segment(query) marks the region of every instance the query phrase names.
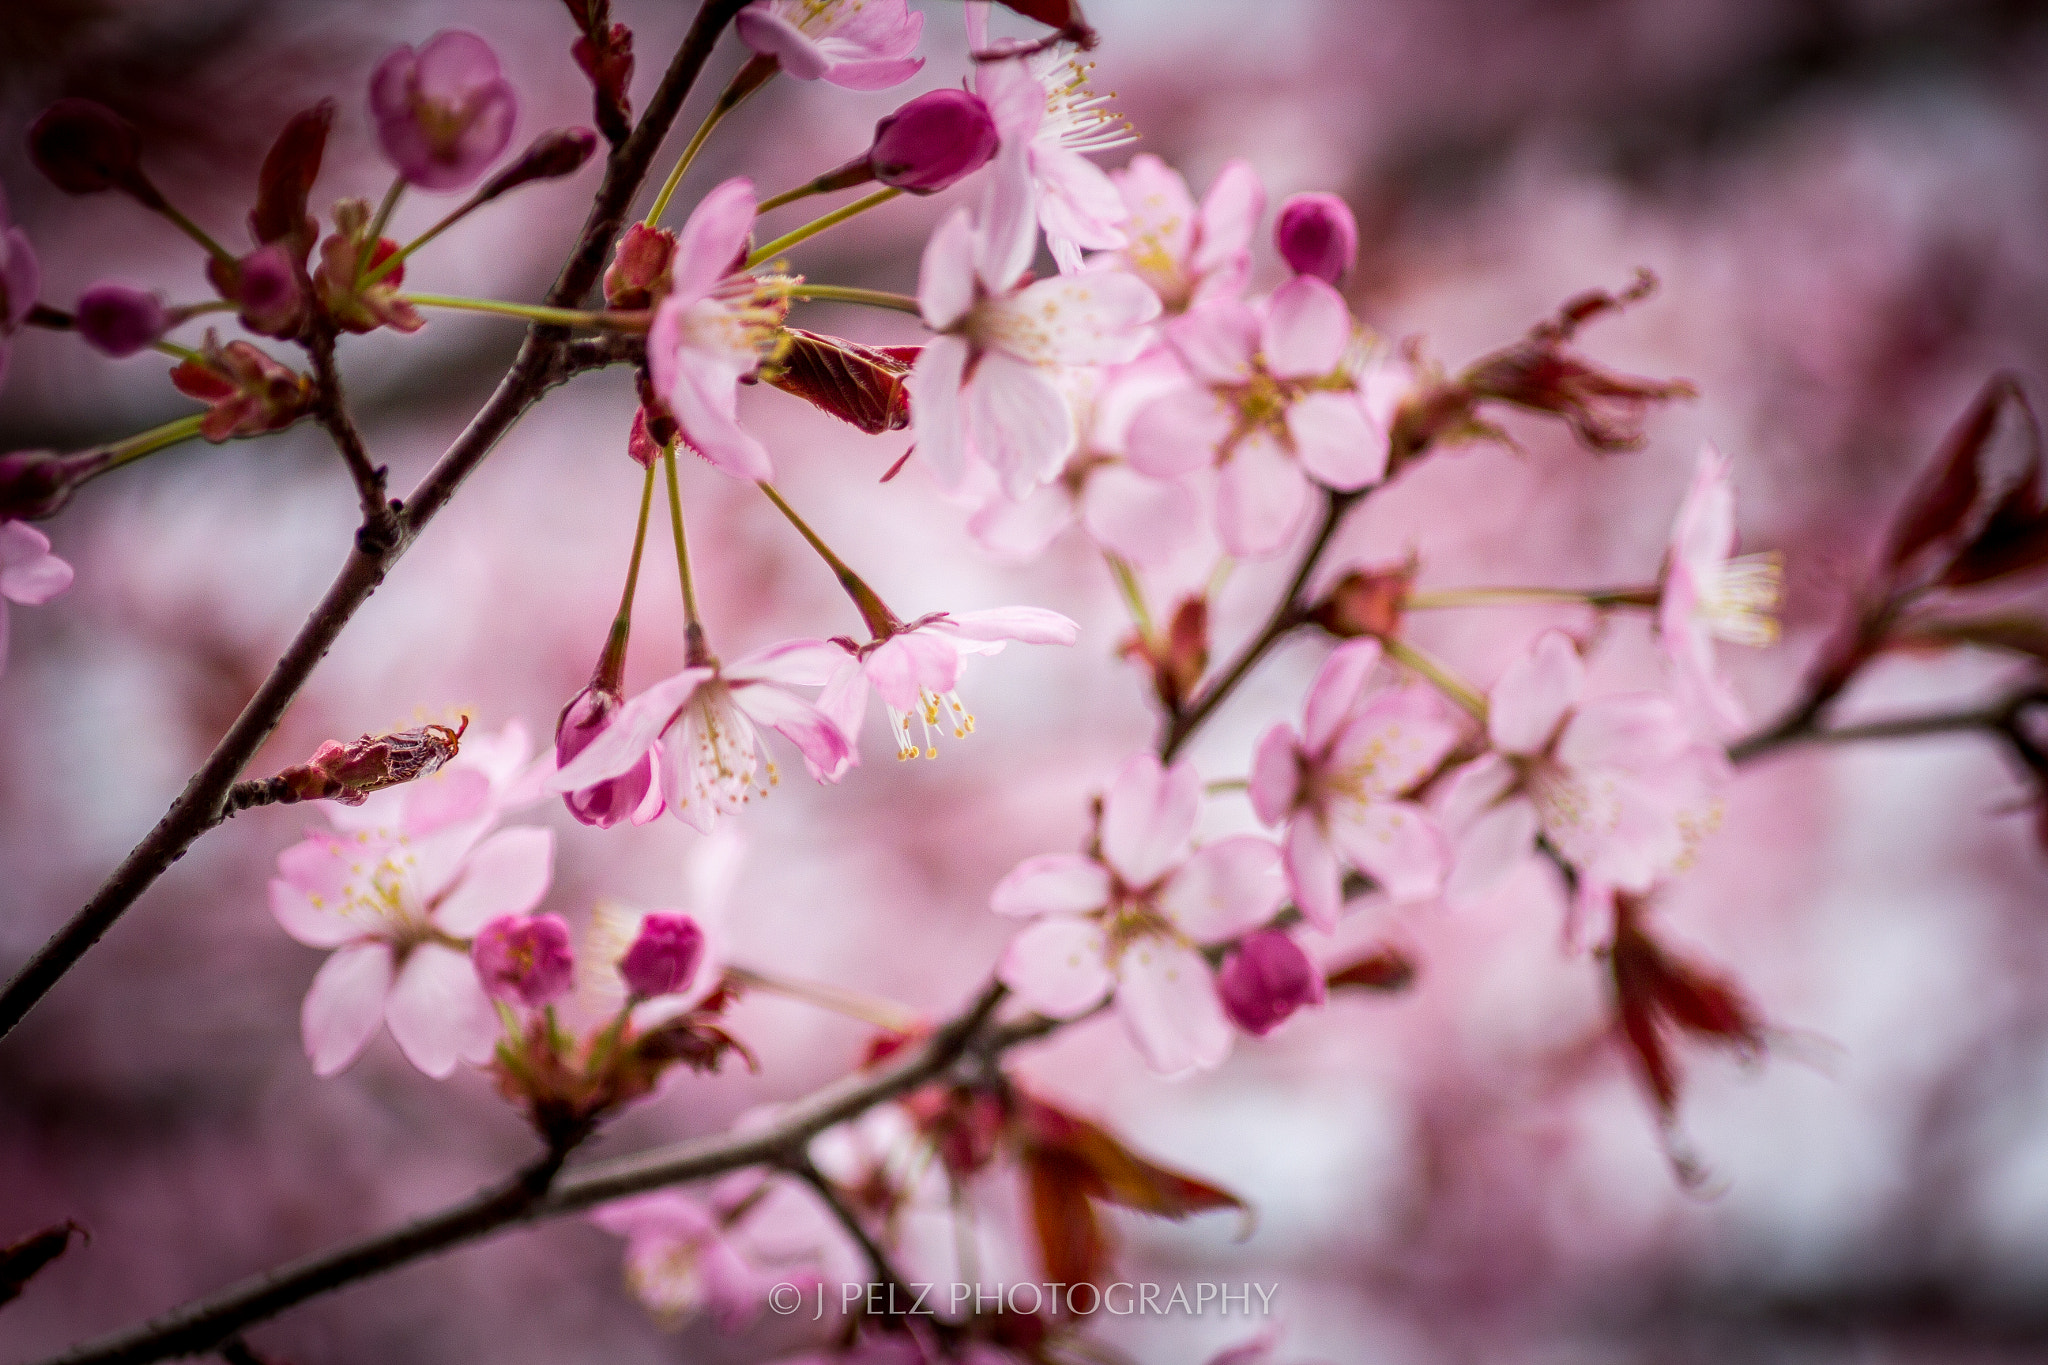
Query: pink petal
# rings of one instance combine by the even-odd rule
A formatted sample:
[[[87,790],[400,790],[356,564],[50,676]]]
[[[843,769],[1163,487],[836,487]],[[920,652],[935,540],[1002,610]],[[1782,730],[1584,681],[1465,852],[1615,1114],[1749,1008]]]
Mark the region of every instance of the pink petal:
[[[1304,747],[1312,754],[1321,755],[1358,700],[1364,688],[1381,661],[1382,648],[1378,640],[1366,636],[1341,645],[1326,659],[1307,695],[1304,717]]]
[[[456,824],[483,816],[491,803],[492,785],[490,777],[479,769],[467,767],[448,767],[423,780],[408,784],[405,790],[400,828],[407,836],[424,837]],[[470,750],[465,746],[464,759],[469,758]]]
[[[1394,902],[1428,899],[1440,893],[1450,860],[1449,845],[1433,820],[1421,807],[1409,802],[1374,802],[1366,806],[1341,806],[1332,811],[1329,834],[1346,861],[1371,877]]]
[[[1253,359],[1259,345],[1260,321],[1251,308],[1238,300],[1228,299],[1196,305],[1164,328],[1167,342],[1196,379],[1211,384],[1241,383],[1250,377]]]
[[[1145,326],[1159,316],[1161,304],[1150,288],[1134,275],[1112,270],[1097,270],[1037,282],[989,308],[1016,323],[1013,327],[994,326],[992,344],[1032,362],[1069,365],[1125,363],[1137,359],[1147,341]]]
[[[1052,377],[1038,367],[997,352],[984,354],[962,393],[969,440],[976,452],[996,471],[1008,495],[1019,498],[1055,476],[1076,441],[1076,424],[1066,400]]]
[[[753,4],[742,10],[734,21],[735,30],[748,48],[761,55],[777,57],[782,72],[799,81],[811,81],[825,75],[832,65],[825,53],[793,24],[762,4]]]
[[[751,363],[743,369],[732,368],[726,356],[685,349],[682,354],[675,383],[662,393],[687,443],[723,474],[754,483],[774,478],[773,464],[761,442],[743,429],[737,421],[737,386],[742,375],[752,371]],[[708,301],[697,306],[707,311],[722,306]]]
[[[927,326],[941,333],[957,325],[974,305],[976,286],[974,265],[977,248],[976,230],[968,211],[963,207],[944,219],[929,237],[922,255],[919,280],[919,309]],[[919,361],[931,352],[928,346]]]
[[[1693,481],[1677,516],[1670,547],[1670,561],[1675,570],[1681,565],[1696,578],[1705,578],[1717,572],[1734,551],[1736,538],[1732,487],[1729,480],[1729,463],[1710,442],[1702,446]]]
[[[414,947],[400,970],[387,1002],[385,1017],[394,1039],[415,1068],[436,1079],[450,1074],[458,1061],[480,1064],[491,1056],[498,1033],[497,1017],[467,955],[434,942]]]
[[[1299,797],[1302,777],[1300,740],[1290,726],[1280,721],[1266,731],[1255,749],[1247,791],[1254,811],[1260,820],[1269,826],[1279,824],[1293,811]]]
[[[702,683],[713,675],[712,668],[690,668],[653,686],[624,705],[616,715],[612,724],[554,776],[547,786],[551,792],[574,791],[629,771],[654,744]]]
[[[1139,473],[1162,479],[1177,478],[1212,464],[1235,424],[1235,412],[1208,388],[1190,384],[1169,390],[1142,406],[1133,417],[1128,437],[1129,462]]]
[[[860,91],[871,91],[891,88],[912,78],[924,67],[924,60],[921,56],[894,60],[836,60],[824,77],[827,82],[841,88]]]
[[[1187,858],[1201,800],[1201,781],[1190,763],[1181,762],[1166,770],[1153,755],[1140,753],[1125,762],[1105,796],[1100,833],[1104,859],[1131,887],[1146,887]]]
[[[1345,775],[1345,785],[1364,800],[1384,800],[1406,793],[1436,769],[1462,736],[1462,728],[1446,716],[1435,696],[1418,686],[1378,694],[1353,713],[1324,752],[1323,764],[1327,772]]]
[[[1029,644],[1052,645],[1073,645],[1078,638],[1079,625],[1059,612],[1028,606],[1013,606],[952,614],[931,628],[976,641],[996,641],[1013,640]]]
[[[1692,734],[1670,699],[1656,693],[1632,693],[1600,698],[1577,708],[1560,733],[1556,749],[1557,760],[1569,767],[1583,769],[1614,767],[1636,772],[1649,772],[1680,759],[1692,746]]]
[[[1286,889],[1281,873],[1280,849],[1268,839],[1248,835],[1229,837],[1202,847],[1168,879],[1155,898],[1158,908],[1195,942],[1206,944],[1228,940],[1268,922],[1284,901]]]
[[[854,746],[835,724],[811,704],[773,684],[762,684],[734,688],[733,703],[752,720],[772,728],[796,745],[813,772],[835,775],[822,780],[834,780],[849,766]]]
[[[589,1218],[596,1225],[621,1237],[679,1243],[695,1241],[717,1230],[718,1224],[714,1215],[697,1200],[679,1191],[662,1190],[606,1204],[590,1211]]]
[[[543,899],[551,882],[555,832],[543,828],[521,827],[503,830],[478,845],[465,863],[461,878],[431,915],[435,925],[459,939],[473,936],[487,921],[502,915],[524,915]]]
[[[22,521],[0,521],[0,596],[27,605],[40,605],[66,590],[73,581],[74,571],[67,562],[49,553],[50,541],[40,532]]]
[[[1265,192],[1256,172],[1247,161],[1234,160],[1223,166],[1201,203],[1195,253],[1191,263],[1194,272],[1203,275],[1233,267],[1248,250],[1265,208]]]
[[[733,683],[761,681],[800,686],[825,686],[850,657],[843,648],[827,641],[812,639],[794,639],[770,646],[745,656],[724,669],[724,678]]]
[[[1218,534],[1226,550],[1242,559],[1262,558],[1284,548],[1299,527],[1309,507],[1310,484],[1298,465],[1286,456],[1262,428],[1241,440],[1220,468],[1217,499]]]
[[[1268,370],[1283,378],[1306,378],[1327,375],[1336,369],[1353,335],[1350,315],[1341,295],[1323,280],[1310,276],[1298,276],[1281,287],[1270,298],[1261,334],[1261,346]]]
[[[920,704],[921,700],[917,678],[918,661],[903,635],[896,635],[878,646],[862,662],[862,668],[869,682],[881,696],[885,704],[901,712],[913,712]]]
[[[1156,936],[1140,940],[1127,949],[1119,965],[1116,1004],[1131,1039],[1154,1072],[1170,1077],[1217,1066],[1227,1057],[1233,1034],[1215,990],[1213,973],[1199,952]]]
[[[1006,145],[1013,143],[1028,146],[1042,124],[1047,108],[1047,91],[1043,82],[1033,76],[1023,61],[998,61],[976,64],[973,77],[975,93],[987,104]],[[967,7],[971,49],[987,50],[985,7],[971,2]],[[973,36],[978,14],[983,31],[980,39]]]
[[[1053,854],[1029,858],[1012,870],[995,888],[991,896],[991,909],[1000,914],[1019,916],[1081,914],[1107,906],[1112,891],[1109,870],[1093,859],[1071,854]]]
[[[680,299],[685,306],[699,301],[735,267],[746,248],[756,215],[756,197],[751,179],[736,176],[715,186],[696,206],[678,234],[671,263],[672,299]]]
[[[967,343],[954,336],[938,336],[924,346],[905,384],[911,398],[912,433],[915,449],[942,489],[957,491],[966,475],[966,436],[960,393],[969,353]]]
[[[1032,172],[1029,140],[1004,130],[996,156],[989,165],[975,258],[976,274],[989,293],[1001,296],[1017,284],[1029,267],[1036,250],[1038,193]]]
[[[1341,870],[1335,851],[1316,817],[1303,812],[1288,827],[1284,848],[1284,861],[1296,906],[1312,925],[1326,932],[1335,930],[1343,903]]]
[[[338,875],[330,885],[311,885],[291,872],[269,882],[269,904],[274,917],[287,934],[300,943],[317,948],[335,948],[363,935],[364,921],[344,912],[348,864],[345,856],[337,855],[331,860]],[[310,841],[280,855],[281,872],[286,858],[301,850],[315,847]]]
[[[1494,746],[1506,754],[1535,755],[1547,746],[1584,688],[1584,666],[1573,640],[1558,630],[1550,630],[1541,635],[1528,651],[1510,664],[1489,694],[1488,729]]]
[[[858,661],[848,655],[821,694],[817,704],[819,711],[839,729],[849,745],[846,761],[833,769],[811,768],[811,776],[818,781],[835,781],[843,776],[845,769],[858,764],[857,740],[867,703],[869,683]]]
[[[1535,807],[1524,797],[1514,796],[1478,815],[1455,841],[1453,868],[1444,888],[1445,899],[1454,906],[1473,905],[1495,889],[1530,853],[1539,827]]]
[[[1297,459],[1305,470],[1323,486],[1342,491],[1352,491],[1379,481],[1385,474],[1389,453],[1388,437],[1373,425],[1356,395],[1331,392],[1315,392],[1297,399],[1288,409],[1286,421]]]
[[[995,496],[969,518],[968,530],[988,553],[1012,562],[1026,562],[1038,556],[1075,521],[1073,500],[1063,488],[1042,486],[1019,502],[1002,495]]]
[[[1516,767],[1498,754],[1488,752],[1454,770],[1443,784],[1436,806],[1441,824],[1456,839],[1475,821],[1510,795],[1520,785],[1521,777]]]
[[[1073,274],[1081,267],[1081,249],[1105,250],[1124,247],[1129,241],[1122,228],[1130,213],[1106,172],[1078,152],[1044,141],[1030,147],[1031,169],[1039,190],[1038,217],[1063,273]]]
[[[1105,943],[1101,929],[1095,923],[1067,917],[1042,918],[1026,927],[1011,941],[996,969],[997,977],[1016,994],[1025,1007],[1055,1018],[1073,1018],[1097,1004],[1116,983],[1105,961]]]
[[[391,949],[383,943],[366,943],[334,951],[315,976],[302,1007],[302,1034],[306,1052],[317,1076],[329,1077],[347,1067],[360,1053],[382,1021],[394,970]]]
[[[1197,496],[1181,483],[1148,477],[1122,465],[1103,465],[1090,472],[1081,494],[1080,517],[1087,534],[1101,547],[1143,568],[1161,565],[1182,549],[1197,535],[1203,517]]]

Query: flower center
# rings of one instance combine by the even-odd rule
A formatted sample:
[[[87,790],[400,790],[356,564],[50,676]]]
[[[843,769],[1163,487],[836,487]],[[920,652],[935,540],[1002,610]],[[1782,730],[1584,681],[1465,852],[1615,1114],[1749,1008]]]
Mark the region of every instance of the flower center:
[[[1775,643],[1780,635],[1775,613],[1782,600],[1783,558],[1774,552],[1736,558],[1725,564],[1710,582],[1701,585],[1701,596],[1694,613],[1714,636],[1741,645],[1763,647]]]
[[[1079,152],[1097,152],[1135,142],[1139,136],[1126,119],[1106,106],[1117,97],[1114,91],[1098,97],[1087,82],[1095,64],[1081,62],[1076,56],[1055,57],[1049,66],[1033,63],[1041,68],[1032,72],[1046,89],[1046,114],[1036,138]]]
[[[765,796],[780,781],[773,761],[764,762],[756,730],[732,701],[730,685],[715,677],[700,686],[681,718],[678,740],[685,790],[679,804],[687,807],[694,799],[721,814],[732,814],[757,796]]]

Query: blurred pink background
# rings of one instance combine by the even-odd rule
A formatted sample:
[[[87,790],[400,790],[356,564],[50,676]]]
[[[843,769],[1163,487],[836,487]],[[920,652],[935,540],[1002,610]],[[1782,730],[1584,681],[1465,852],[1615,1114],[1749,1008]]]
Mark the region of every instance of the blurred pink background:
[[[1253,1237],[1222,1216],[1173,1225],[1116,1214],[1131,1279],[1278,1282],[1279,1361],[2034,1360],[2048,1347],[2048,866],[2013,804],[2026,794],[1989,744],[1963,737],[1772,759],[1739,776],[1721,832],[1660,912],[1671,941],[1734,972],[1788,1037],[1761,1070],[1690,1054],[1684,1132],[1714,1175],[1707,1198],[1672,1179],[1646,1102],[1610,1041],[1599,964],[1562,950],[1555,892],[1533,874],[1477,912],[1360,910],[1345,941],[1393,938],[1422,964],[1406,996],[1341,999],[1189,1083],[1154,1080],[1112,1023],[1088,1025],[1019,1061],[1040,1088],[1257,1205]],[[1334,188],[1358,210],[1365,240],[1352,301],[1370,323],[1455,365],[1510,339],[1568,295],[1654,269],[1664,291],[1584,338],[1587,352],[1630,373],[1691,378],[1704,397],[1655,416],[1644,453],[1596,461],[1552,423],[1512,421],[1525,455],[1487,446],[1429,460],[1347,525],[1337,562],[1422,553],[1424,585],[1646,581],[1703,438],[1733,454],[1745,548],[1786,552],[1787,640],[1732,664],[1760,719],[1782,707],[1914,471],[1991,368],[2048,375],[2048,14],[2015,0],[1090,0],[1101,88],[1199,191],[1227,158],[1250,158],[1272,195]],[[479,1074],[429,1082],[384,1037],[344,1076],[317,1082],[298,1047],[298,1003],[320,957],[283,936],[264,906],[274,855],[321,817],[307,806],[242,815],[181,861],[0,1049],[0,1241],[69,1217],[93,1232],[0,1314],[0,1355],[28,1359],[464,1194],[528,1157],[532,1140]],[[1013,648],[963,681],[979,730],[932,761],[897,765],[872,719],[865,763],[837,788],[814,788],[784,751],[782,787],[738,822],[749,849],[728,920],[734,958],[946,1013],[979,986],[1011,928],[986,911],[988,888],[1022,856],[1075,846],[1090,792],[1153,732],[1142,678],[1114,656],[1126,624],[1106,574],[1075,537],[1025,568],[991,560],[917,466],[882,486],[907,437],[865,438],[781,393],[742,397],[792,502],[904,614],[1030,602],[1083,623],[1074,649]],[[323,436],[305,427],[256,442],[182,447],[92,486],[46,527],[78,585],[49,607],[19,610],[0,694],[0,973],[24,960],[163,811],[327,582],[354,527],[355,497]],[[522,92],[521,136],[590,117],[559,3],[54,0],[0,9],[0,178],[58,305],[107,276],[200,298],[199,255],[126,201],[58,197],[27,164],[21,130],[57,94],[104,99],[142,124],[157,180],[202,222],[237,231],[263,147],[286,113],[331,93],[342,111],[315,204],[384,188],[362,103],[368,70],[389,46],[459,25],[488,35]],[[520,424],[346,632],[254,769],[266,773],[335,738],[472,712],[486,731],[518,720],[542,738],[597,656],[623,574],[640,474],[624,457],[631,384],[618,370],[579,379]],[[742,1337],[657,1330],[620,1285],[618,1240],[575,1219],[504,1235],[310,1304],[250,1334],[290,1361],[760,1362],[807,1341],[801,1323],[768,1321]],[[698,465],[683,471],[707,624],[721,654],[858,626],[831,578],[754,491]],[[408,489],[481,400],[518,339],[510,321],[437,314],[423,334],[349,340],[342,365],[374,453]],[[912,87],[870,96],[779,81],[727,123],[685,185],[686,197],[741,171],[772,192],[859,152],[874,117],[965,70],[958,5],[926,0],[928,68]],[[865,1041],[854,1023],[762,995],[734,1016],[763,1072],[685,1081],[606,1131],[598,1156],[705,1132],[844,1073]],[[62,335],[28,332],[0,399],[0,449],[90,444],[186,412],[151,357],[109,362]],[[433,291],[537,299],[573,235],[596,170],[482,213],[421,256],[408,284]],[[561,835],[553,909],[578,922],[598,896],[675,905],[698,837],[675,822],[600,833],[548,806],[531,815]],[[811,279],[911,290],[924,233],[966,191],[898,206],[804,249]],[[1239,776],[1264,726],[1294,714],[1323,647],[1302,638],[1251,680],[1193,751],[1206,778]],[[1883,664],[1848,715],[1991,695],[2009,666],[1958,656]],[[1485,684],[1553,611],[1432,614],[1415,637]],[[1101,1339],[1144,1362],[1197,1361],[1260,1325],[1207,1316],[1104,1321]],[[659,537],[643,587],[628,683],[636,688],[681,666],[680,612]],[[637,36],[644,100],[691,7],[618,0]],[[1278,590],[1279,563],[1240,569],[1219,601],[1219,644],[1242,638]],[[1656,676],[1642,622],[1620,623],[1595,676],[1620,686]],[[876,341],[914,340],[909,319],[816,307],[811,325]],[[688,128],[739,57],[729,43],[679,126]],[[396,221],[410,236],[443,207],[417,194]],[[1242,800],[1222,798],[1206,827],[1249,828]]]

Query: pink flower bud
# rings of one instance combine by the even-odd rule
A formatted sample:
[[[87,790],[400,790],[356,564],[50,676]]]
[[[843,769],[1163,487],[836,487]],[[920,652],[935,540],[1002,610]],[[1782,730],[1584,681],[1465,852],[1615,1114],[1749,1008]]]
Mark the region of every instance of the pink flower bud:
[[[567,926],[559,916],[547,914],[535,916],[501,916],[486,923],[473,940],[472,959],[485,991],[492,998],[539,1008],[565,995],[573,985],[574,963]]]
[[[619,962],[618,970],[629,991],[638,998],[652,998],[687,990],[703,961],[706,937],[697,922],[687,915],[668,912],[649,913],[643,921],[638,936]]]
[[[1218,994],[1227,1014],[1239,1027],[1256,1036],[1265,1036],[1304,1005],[1320,1005],[1326,996],[1323,975],[1290,936],[1279,930],[1260,930],[1245,937],[1227,957],[1217,975]]]
[[[641,824],[661,813],[659,800],[649,802],[655,786],[651,753],[622,775],[564,795],[565,807],[581,823],[607,829],[630,818]],[[558,768],[573,759],[610,726],[623,700],[616,689],[593,683],[571,700],[560,715],[556,736],[556,759]]]
[[[674,232],[636,223],[628,226],[615,247],[614,258],[604,277],[605,296],[610,306],[620,309],[649,308],[667,293],[676,240]]]
[[[156,295],[118,283],[104,282],[87,289],[80,297],[75,312],[75,328],[86,342],[107,355],[118,358],[135,354],[158,340],[168,328],[168,316]]]
[[[476,203],[484,202],[530,182],[564,177],[579,170],[597,148],[598,134],[587,128],[571,127],[549,131],[537,138],[519,158],[492,177],[476,195]]]
[[[1275,223],[1275,241],[1281,255],[1297,274],[1315,276],[1335,286],[1356,262],[1358,236],[1356,222],[1348,205],[1335,195],[1324,193],[1305,193],[1292,196],[1282,205]]]
[[[412,185],[426,190],[455,191],[473,182],[510,144],[518,100],[488,42],[473,33],[451,30],[438,33],[417,51],[402,45],[380,62],[371,79],[370,104],[380,147],[399,173]]]
[[[963,89],[941,88],[916,97],[878,122],[868,158],[875,180],[918,194],[929,194],[947,188],[990,161],[999,146],[999,133],[984,101]]]
[[[66,455],[37,449],[0,454],[0,522],[40,520],[57,514],[84,482],[108,468],[114,456],[105,449]]]
[[[216,272],[216,284],[238,305],[240,319],[253,331],[290,340],[297,335],[303,322],[306,301],[295,262],[282,244],[262,246],[240,258],[230,278],[225,272]]]

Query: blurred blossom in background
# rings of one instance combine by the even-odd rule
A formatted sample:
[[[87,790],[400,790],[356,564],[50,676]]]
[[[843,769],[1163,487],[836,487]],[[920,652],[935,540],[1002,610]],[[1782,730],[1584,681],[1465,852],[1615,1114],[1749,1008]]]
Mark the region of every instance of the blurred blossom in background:
[[[1720,831],[1660,911],[1670,939],[1732,969],[1786,1036],[1765,1069],[1692,1058],[1682,1128],[1711,1178],[1691,1194],[1672,1175],[1649,1108],[1610,1038],[1599,965],[1563,947],[1557,893],[1533,872],[1472,910],[1367,907],[1343,921],[1346,944],[1392,938],[1421,964],[1405,995],[1339,995],[1194,1081],[1165,1084],[1100,1020],[1019,1055],[1026,1080],[1255,1204],[1258,1228],[1115,1215],[1130,1280],[1272,1282],[1284,1360],[2025,1360],[2048,1351],[2048,880],[2014,773],[1978,736],[1788,755],[1741,772]],[[1780,709],[1907,484],[1990,369],[2048,385],[2048,9],[2013,0],[1092,0],[1096,73],[1143,138],[1200,192],[1233,157],[1251,161],[1270,196],[1331,189],[1356,210],[1362,241],[1346,293],[1364,320],[1454,366],[1515,336],[1569,295],[1654,270],[1662,292],[1581,340],[1617,370],[1692,379],[1703,397],[1658,412],[1641,454],[1595,459],[1555,423],[1509,419],[1521,452],[1482,444],[1435,458],[1348,523],[1335,563],[1426,551],[1421,584],[1641,582],[1653,571],[1703,438],[1732,455],[1744,546],[1785,551],[1786,639],[1730,661],[1752,715]],[[0,1049],[0,1238],[73,1217],[93,1232],[0,1318],[0,1353],[29,1358],[467,1193],[528,1157],[532,1138],[478,1072],[431,1084],[382,1036],[350,1072],[319,1082],[299,1049],[298,1007],[319,958],[279,933],[264,899],[276,854],[320,819],[306,807],[251,811],[199,843]],[[990,558],[918,461],[883,486],[908,434],[869,438],[783,396],[746,391],[741,417],[776,455],[780,488],[902,614],[1043,603],[1081,622],[1074,649],[1017,649],[970,678],[978,730],[931,762],[869,761],[831,791],[792,779],[738,821],[746,848],[727,912],[731,956],[945,1014],[982,981],[1013,927],[987,912],[989,888],[1023,856],[1078,845],[1089,795],[1152,736],[1143,675],[1115,658],[1123,609],[1078,537],[1024,568]],[[88,490],[44,529],[79,575],[61,610],[17,611],[0,697],[0,972],[24,960],[166,807],[322,590],[356,524],[354,490],[312,426],[259,442],[186,446]],[[267,139],[290,112],[331,93],[342,106],[314,207],[386,183],[362,92],[385,51],[455,26],[488,34],[522,98],[516,139],[590,116],[557,1],[49,0],[0,7],[0,178],[58,304],[109,277],[185,299],[202,290],[197,254],[126,200],[62,198],[27,163],[22,131],[58,95],[100,99],[144,128],[157,181],[201,222],[237,223]],[[634,406],[628,374],[583,376],[521,423],[345,633],[252,771],[272,772],[332,738],[472,715],[545,738],[601,648],[628,551],[641,471],[622,456]],[[617,1238],[573,1218],[500,1236],[313,1303],[263,1328],[265,1348],[294,1361],[767,1361],[805,1339],[790,1321],[665,1335],[621,1287]],[[753,491],[693,464],[683,470],[705,620],[726,655],[860,625],[829,575]],[[421,335],[352,338],[342,360],[370,447],[408,489],[482,399],[518,341],[509,320],[437,314]],[[778,81],[730,119],[685,182],[683,203],[742,171],[771,191],[860,154],[876,117],[963,74],[959,5],[925,0],[927,68],[910,86],[870,94]],[[684,1081],[606,1130],[598,1156],[703,1133],[846,1072],[866,1041],[858,1025],[764,994],[731,1016],[763,1069]],[[23,333],[0,405],[0,449],[83,447],[180,414],[154,355],[111,362],[58,333]],[[594,171],[469,219],[409,268],[411,289],[538,299],[578,228]],[[674,821],[615,838],[544,808],[559,841],[549,907],[580,925],[598,897],[673,906],[704,841]],[[805,249],[809,276],[903,292],[952,193],[906,202]],[[1238,775],[1271,719],[1293,716],[1322,652],[1301,640],[1254,678],[1194,747],[1204,776]],[[1418,618],[1416,640],[1488,681],[1540,624],[1585,624],[1568,609],[1526,607]],[[1870,713],[1998,689],[2009,664],[1955,653],[1883,662],[1857,698]],[[1196,1361],[1245,1336],[1244,1323],[1191,1316],[1104,1321],[1100,1335],[1141,1361]],[[682,667],[681,611],[669,576],[644,580],[628,692]],[[1215,604],[1217,640],[1242,639],[1285,577],[1278,560],[1241,569]],[[637,38],[641,103],[692,7],[619,0]],[[1624,621],[1595,670],[1611,686],[1654,677],[1654,645]],[[917,341],[911,319],[817,309],[815,326],[880,343]],[[728,43],[678,125],[689,128],[742,56]],[[1205,811],[1210,838],[1255,827],[1245,803]],[[419,194],[397,211],[403,239],[445,210]],[[1262,229],[1253,286],[1284,277]]]

